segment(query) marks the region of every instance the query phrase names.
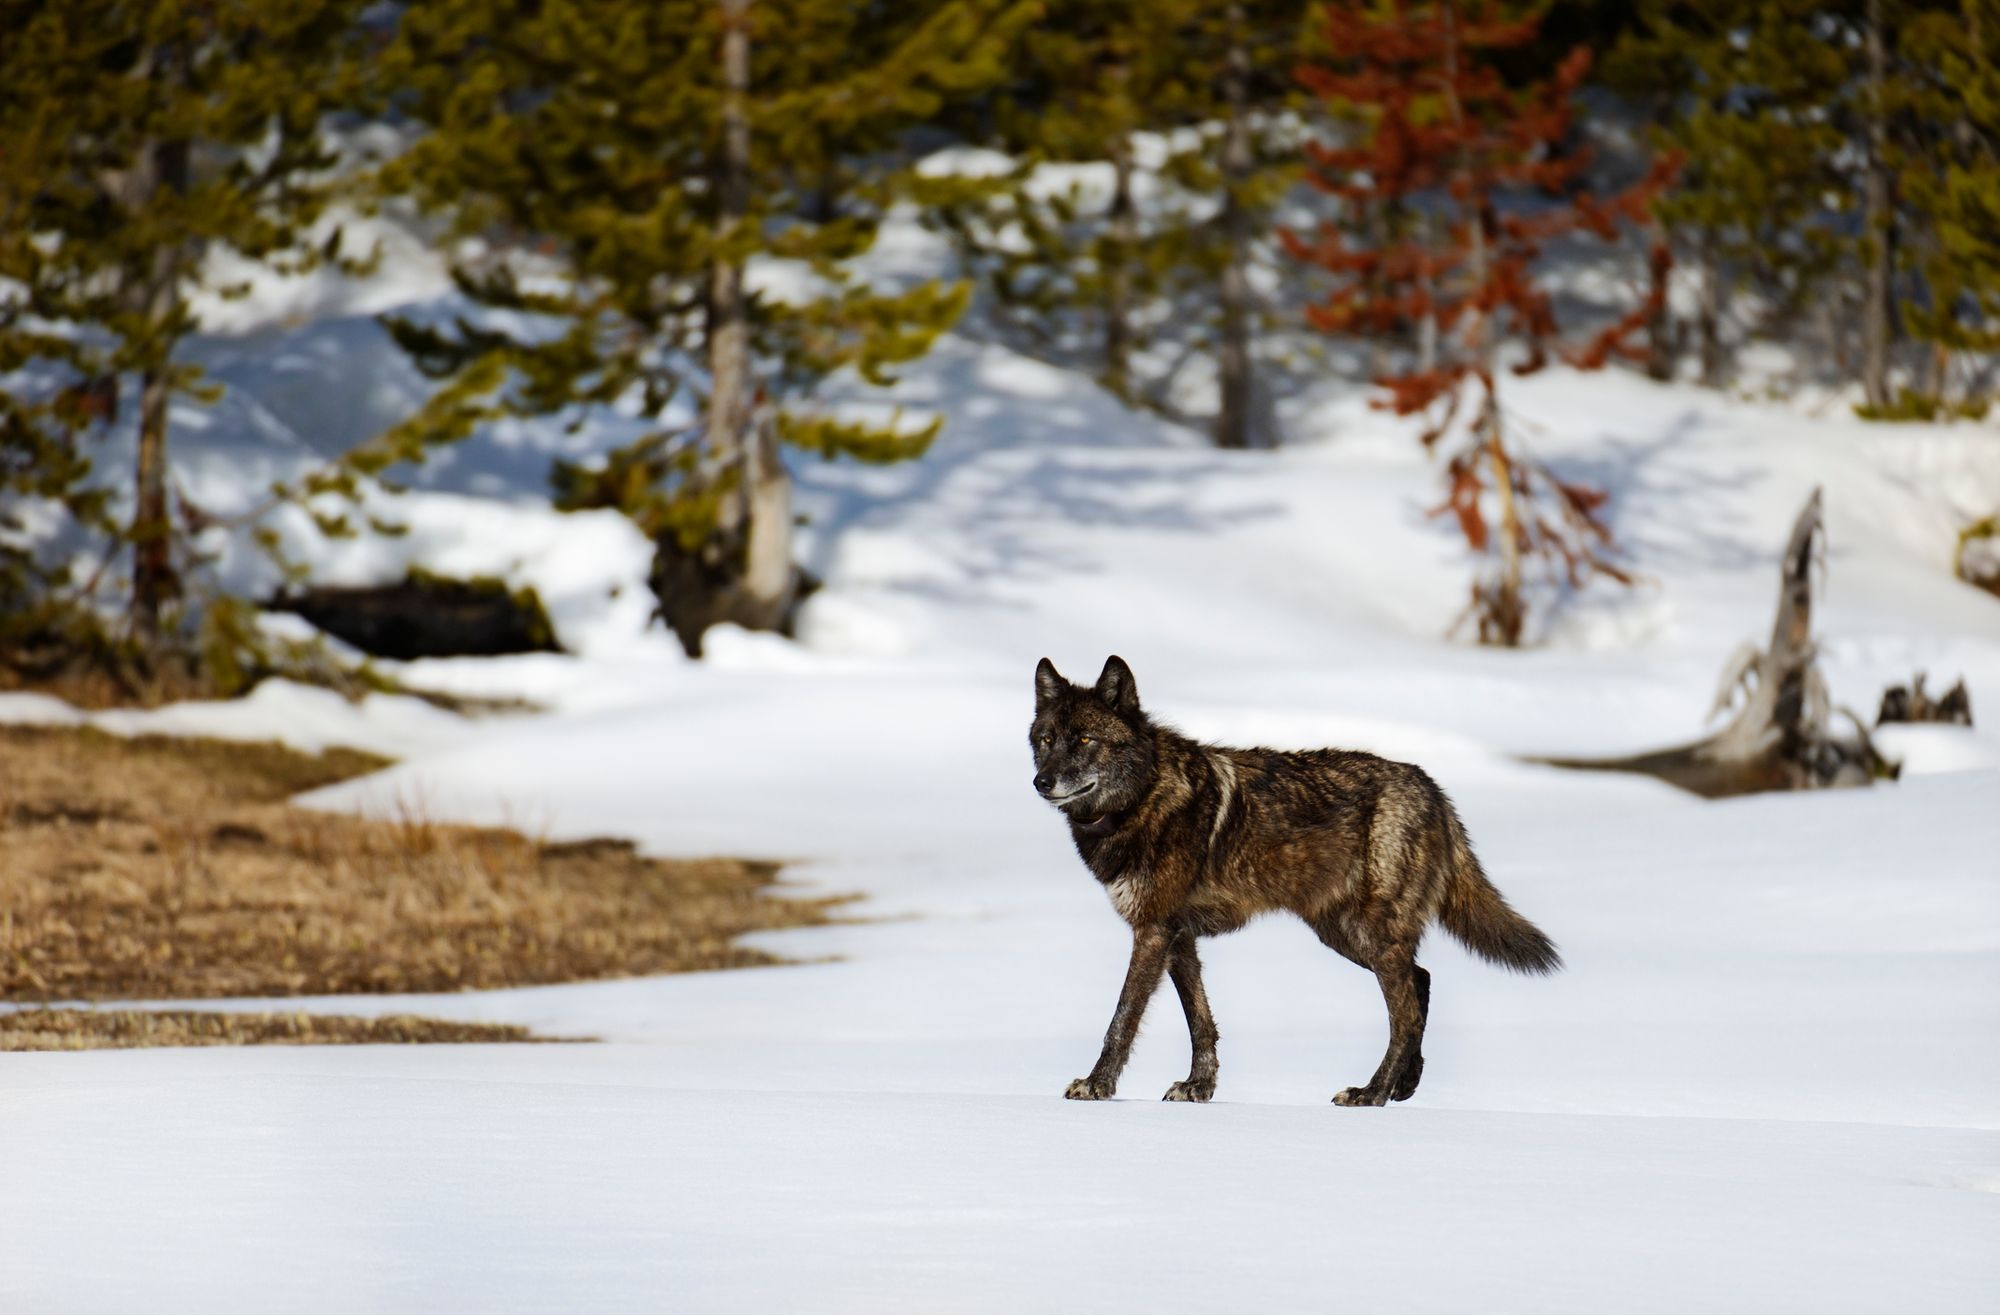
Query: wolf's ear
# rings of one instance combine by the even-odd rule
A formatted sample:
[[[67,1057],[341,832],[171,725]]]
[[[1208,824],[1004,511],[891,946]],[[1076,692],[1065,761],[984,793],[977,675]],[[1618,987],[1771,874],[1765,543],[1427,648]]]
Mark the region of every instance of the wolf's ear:
[[[1129,667],[1121,657],[1112,654],[1107,660],[1094,689],[1098,697],[1114,710],[1122,714],[1132,715],[1139,713],[1139,703],[1134,676]]]
[[[1066,683],[1050,660],[1044,656],[1038,663],[1035,674],[1037,708],[1044,706],[1054,700],[1061,691]]]

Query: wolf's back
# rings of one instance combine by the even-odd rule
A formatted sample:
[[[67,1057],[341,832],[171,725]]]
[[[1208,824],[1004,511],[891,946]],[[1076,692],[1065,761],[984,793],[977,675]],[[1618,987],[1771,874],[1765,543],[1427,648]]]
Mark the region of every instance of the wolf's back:
[[[1448,818],[1450,870],[1438,919],[1450,934],[1472,952],[1496,964],[1527,974],[1550,974],[1562,967],[1561,955],[1547,936],[1510,906],[1485,875],[1454,812]]]

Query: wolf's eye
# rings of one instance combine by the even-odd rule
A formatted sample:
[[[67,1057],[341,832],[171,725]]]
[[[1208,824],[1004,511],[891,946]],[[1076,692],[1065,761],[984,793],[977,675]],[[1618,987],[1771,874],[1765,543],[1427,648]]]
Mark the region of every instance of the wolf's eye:
[[[1047,735],[1042,735],[1037,738],[1037,743],[1043,747],[1048,747],[1051,742],[1051,737]]]
[[[1087,746],[1093,743],[1092,737],[1086,736],[1080,736],[1078,742],[1080,746]]]

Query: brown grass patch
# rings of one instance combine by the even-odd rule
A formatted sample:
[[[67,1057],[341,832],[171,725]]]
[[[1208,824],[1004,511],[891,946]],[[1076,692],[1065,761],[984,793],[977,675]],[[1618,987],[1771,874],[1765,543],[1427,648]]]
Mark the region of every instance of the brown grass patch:
[[[309,756],[280,746],[155,737],[127,739],[71,728],[0,728],[0,1001],[32,1002],[453,991],[776,963],[774,957],[735,943],[747,931],[825,923],[836,900],[774,897],[776,865],[732,859],[654,861],[619,840],[550,845],[515,831],[439,824],[412,808],[396,821],[373,821],[296,809],[284,802],[291,794],[379,768],[383,760],[345,750]]]
[[[565,1040],[537,1036],[519,1025],[457,1022],[402,1014],[373,1017],[268,1013],[238,1013],[161,1010],[39,1009],[0,1013],[0,1052],[207,1046],[444,1043],[520,1043]]]

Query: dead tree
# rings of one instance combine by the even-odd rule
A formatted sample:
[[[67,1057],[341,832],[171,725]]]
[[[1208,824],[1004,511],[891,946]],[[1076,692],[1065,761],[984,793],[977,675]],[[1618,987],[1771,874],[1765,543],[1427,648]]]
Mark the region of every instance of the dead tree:
[[[1926,673],[1918,671],[1909,685],[1890,686],[1883,694],[1876,721],[1877,726],[1899,723],[1930,723],[1973,726],[1969,692],[1962,677],[1943,695],[1932,697],[1926,689]]]
[[[1710,718],[1735,709],[1729,721],[1713,734],[1692,743],[1626,757],[1602,759],[1540,758],[1535,761],[1569,768],[1643,773],[1709,798],[1756,792],[1868,785],[1878,775],[1894,776],[1895,770],[1876,753],[1863,722],[1848,709],[1834,707],[1817,664],[1811,629],[1812,578],[1823,535],[1821,494],[1816,488],[1796,520],[1782,562],[1778,605],[1769,643],[1764,649],[1746,641],[1725,667]],[[1833,727],[1836,712],[1852,729],[1842,734]]]

